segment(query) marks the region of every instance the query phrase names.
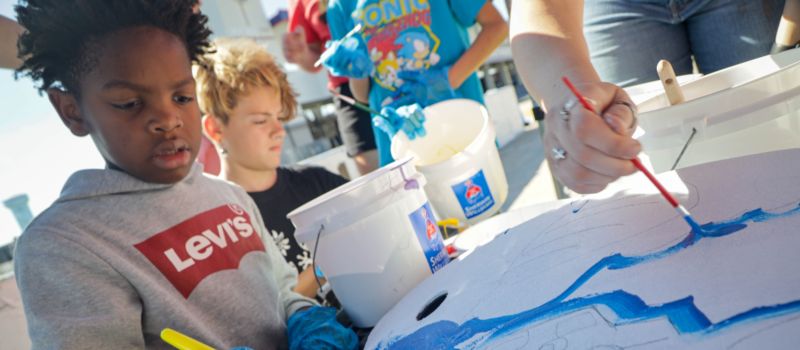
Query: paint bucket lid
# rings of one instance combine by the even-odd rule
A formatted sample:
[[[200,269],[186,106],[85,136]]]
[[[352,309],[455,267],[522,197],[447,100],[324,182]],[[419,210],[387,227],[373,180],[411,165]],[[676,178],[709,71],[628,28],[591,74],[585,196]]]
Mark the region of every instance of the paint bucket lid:
[[[671,106],[663,93],[642,102],[638,106],[640,112],[639,123],[646,132],[640,141],[653,145],[649,147],[658,147],[669,144],[682,145],[688,136],[687,132],[695,126],[702,135],[712,137],[732,132],[781,116],[781,113],[771,113],[763,111],[769,107],[794,98],[800,90],[800,80],[796,79],[800,71],[800,50],[791,50],[775,55],[762,57],[718,71],[693,81],[681,87],[686,97],[686,102]],[[666,137],[680,135],[674,140]]]
[[[356,222],[365,216],[390,204],[398,198],[393,195],[400,191],[421,191],[425,183],[425,179],[413,166],[411,157],[407,157],[389,164],[326,193],[289,213],[288,217],[296,227],[295,236],[298,241],[306,243],[313,242],[323,226],[326,232],[331,232]]]
[[[669,170],[680,159],[680,167],[746,155],[799,147],[800,130],[797,126],[800,119],[800,75],[800,50],[794,49],[779,54],[765,56],[718,71],[681,86],[687,102],[671,106],[663,93],[639,104],[639,124],[645,132],[639,139],[652,161],[656,172]],[[681,150],[688,145],[685,155]]]

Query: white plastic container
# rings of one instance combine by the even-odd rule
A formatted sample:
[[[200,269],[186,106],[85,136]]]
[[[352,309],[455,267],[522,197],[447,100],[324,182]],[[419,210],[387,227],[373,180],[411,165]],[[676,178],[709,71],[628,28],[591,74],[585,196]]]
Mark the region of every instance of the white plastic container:
[[[664,93],[639,103],[639,122],[645,133],[640,139],[645,152],[649,155],[656,172],[666,171],[672,167],[690,136],[694,127],[697,131],[679,163],[678,168],[724,159],[785,149],[800,147],[800,50],[794,49],[772,56],[765,56],[705,76],[682,86],[687,102],[670,107]]]
[[[496,133],[485,108],[477,102],[466,99],[451,99],[424,108],[426,136],[410,141],[403,132],[397,133],[392,140],[391,152],[395,160],[413,155],[417,169],[423,174],[428,181],[425,190],[440,218],[453,218],[472,224],[491,216],[500,210],[507,197],[508,191],[508,184],[496,144]]]
[[[295,238],[310,248],[317,265],[323,272],[344,309],[357,327],[372,327],[398,301],[410,290],[448,262],[448,257],[432,211],[422,188],[425,183],[425,178],[414,169],[410,157],[395,162],[337,188],[289,213],[288,217],[296,227]]]

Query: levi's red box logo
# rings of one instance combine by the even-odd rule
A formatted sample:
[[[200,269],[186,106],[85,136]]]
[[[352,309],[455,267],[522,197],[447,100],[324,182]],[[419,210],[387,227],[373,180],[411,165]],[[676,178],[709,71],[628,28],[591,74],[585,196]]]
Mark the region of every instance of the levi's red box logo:
[[[135,245],[137,249],[151,261],[185,298],[188,298],[196,286],[205,278],[216,272],[228,269],[237,269],[242,258],[249,252],[258,251],[265,252],[264,244],[251,222],[249,215],[240,207],[234,204],[229,204],[204,212],[153,236]]]

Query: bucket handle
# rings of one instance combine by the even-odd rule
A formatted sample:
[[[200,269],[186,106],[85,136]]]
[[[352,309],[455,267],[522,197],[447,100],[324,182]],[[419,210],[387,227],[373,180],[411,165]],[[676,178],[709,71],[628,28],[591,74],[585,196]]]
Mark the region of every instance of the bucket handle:
[[[321,282],[317,273],[316,256],[318,248],[318,246],[321,234],[324,229],[324,224],[321,224],[315,239],[314,249],[312,253],[312,266],[314,274],[315,281],[316,281],[320,290],[324,289],[323,288],[323,284]]]
[[[416,180],[412,178],[408,178],[405,173],[403,167],[400,167],[401,176],[404,182],[404,189],[406,190],[410,190],[419,189],[419,185],[417,181]]]

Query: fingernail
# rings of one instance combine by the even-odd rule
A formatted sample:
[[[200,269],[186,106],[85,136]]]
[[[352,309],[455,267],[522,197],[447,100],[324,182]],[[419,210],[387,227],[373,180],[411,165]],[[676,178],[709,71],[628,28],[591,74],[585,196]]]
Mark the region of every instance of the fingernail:
[[[609,127],[616,133],[620,133],[620,131],[618,119],[610,115],[604,115],[604,120]]]

